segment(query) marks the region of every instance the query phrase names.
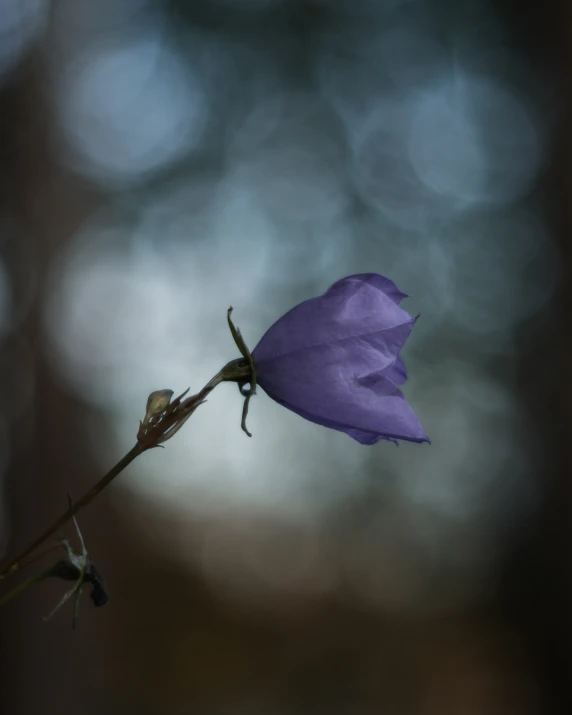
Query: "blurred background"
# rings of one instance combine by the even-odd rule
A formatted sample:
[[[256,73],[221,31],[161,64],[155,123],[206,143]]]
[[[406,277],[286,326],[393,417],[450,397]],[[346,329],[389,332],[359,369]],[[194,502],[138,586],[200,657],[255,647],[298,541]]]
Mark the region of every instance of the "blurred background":
[[[87,489],[133,445],[148,393],[161,388],[197,390],[237,353],[225,324],[228,305],[251,348],[271,324],[297,302],[324,292],[338,278],[356,272],[382,272],[411,296],[403,306],[421,316],[403,354],[411,375],[404,389],[433,443],[363,447],[346,436],[308,423],[259,393],[250,406],[251,441],[240,431],[241,398],[233,385],[220,386],[165,449],[144,454],[78,519],[88,547],[110,590],[110,605],[99,611],[85,594],[77,631],[71,632],[71,604],[44,623],[67,584],[42,583],[0,611],[1,699],[5,715],[87,713],[160,715],[534,715],[572,712],[570,685],[570,374],[570,107],[572,9],[567,0],[192,0],[0,0],[0,553],[13,555]]]

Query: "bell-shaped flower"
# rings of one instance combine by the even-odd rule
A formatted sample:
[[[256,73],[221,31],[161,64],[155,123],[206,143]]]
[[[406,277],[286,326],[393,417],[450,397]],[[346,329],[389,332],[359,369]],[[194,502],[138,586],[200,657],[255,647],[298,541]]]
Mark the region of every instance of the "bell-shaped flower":
[[[272,399],[310,421],[345,433],[363,444],[372,444],[381,439],[395,441],[399,439],[421,443],[429,441],[415,413],[398,387],[408,376],[399,354],[416,321],[400,306],[400,302],[406,295],[400,292],[392,281],[378,274],[369,273],[349,276],[337,281],[324,295],[307,300],[292,309],[271,326],[252,352],[257,382]]]

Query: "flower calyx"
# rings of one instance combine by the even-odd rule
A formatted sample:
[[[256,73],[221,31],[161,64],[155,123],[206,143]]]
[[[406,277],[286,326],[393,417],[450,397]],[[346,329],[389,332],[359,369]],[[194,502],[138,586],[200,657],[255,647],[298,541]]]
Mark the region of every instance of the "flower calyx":
[[[239,376],[233,380],[237,382],[241,395],[245,398],[244,400],[241,423],[241,428],[250,438],[252,435],[246,427],[246,420],[250,400],[256,391],[256,372],[253,358],[251,353],[245,343],[240,331],[234,324],[231,318],[233,309],[231,305],[227,312],[227,322],[233,338],[243,358],[234,362],[239,372]]]

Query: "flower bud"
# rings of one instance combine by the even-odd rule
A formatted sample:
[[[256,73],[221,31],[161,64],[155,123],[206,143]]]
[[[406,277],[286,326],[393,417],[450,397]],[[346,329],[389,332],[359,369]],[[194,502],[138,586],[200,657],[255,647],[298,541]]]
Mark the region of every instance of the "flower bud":
[[[146,409],[146,413],[143,421],[143,425],[147,425],[150,419],[161,414],[169,405],[174,391],[167,389],[163,390],[155,391],[150,394],[147,401]]]

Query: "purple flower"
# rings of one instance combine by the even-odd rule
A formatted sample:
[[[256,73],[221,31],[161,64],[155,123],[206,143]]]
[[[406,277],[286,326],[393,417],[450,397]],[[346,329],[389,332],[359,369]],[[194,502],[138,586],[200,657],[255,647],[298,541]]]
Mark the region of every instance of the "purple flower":
[[[399,354],[416,321],[398,305],[406,295],[400,292],[392,281],[380,275],[371,273],[348,276],[336,282],[324,295],[304,301],[280,318],[264,335],[252,353],[256,370],[257,382],[272,399],[312,422],[344,432],[363,444],[372,444],[381,439],[423,442],[429,441],[416,415],[397,386],[406,380],[407,373]]]

